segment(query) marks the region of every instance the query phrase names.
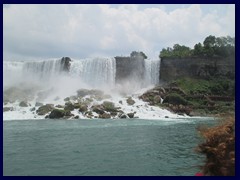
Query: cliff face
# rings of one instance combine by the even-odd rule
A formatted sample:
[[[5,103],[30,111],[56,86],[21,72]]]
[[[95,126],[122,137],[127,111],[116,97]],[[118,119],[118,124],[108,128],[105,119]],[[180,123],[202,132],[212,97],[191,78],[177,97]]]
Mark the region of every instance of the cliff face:
[[[189,77],[202,78],[207,79],[211,77],[219,77],[223,76],[232,79],[236,78],[235,77],[235,57],[233,56],[234,57],[222,58],[169,58],[163,59],[161,60],[160,73],[160,80],[167,81],[173,80],[180,77]]]
[[[116,83],[120,83],[124,81],[125,80],[129,80],[133,79],[138,80],[136,79],[140,80],[144,78],[144,61],[143,57],[115,57],[116,61]]]

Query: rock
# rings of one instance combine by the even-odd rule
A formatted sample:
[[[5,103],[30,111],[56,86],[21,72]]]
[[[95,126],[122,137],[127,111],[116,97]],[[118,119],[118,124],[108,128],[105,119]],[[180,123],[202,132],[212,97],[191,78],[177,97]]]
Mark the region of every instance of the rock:
[[[116,116],[117,114],[117,112],[110,112],[111,116]]]
[[[59,108],[63,108],[65,107],[61,105],[57,105],[55,107]]]
[[[85,89],[81,89],[77,91],[77,96],[79,97],[83,97],[87,95],[89,95],[89,90]]]
[[[127,114],[129,118],[133,118],[134,117],[134,113],[129,113]]]
[[[38,115],[44,115],[53,110],[54,108],[52,104],[45,104],[47,105],[40,106],[37,111],[36,111]]]
[[[165,118],[169,118],[169,116],[165,116]]]
[[[82,113],[87,111],[88,110],[88,106],[86,105],[80,105],[79,110],[79,112],[83,112]]]
[[[130,96],[127,100],[128,105],[132,105],[136,103],[135,102]]]
[[[61,60],[61,69],[66,72],[69,72],[71,64],[70,61],[72,60],[68,57],[62,57]]]
[[[121,99],[119,102],[121,105],[123,103]]]
[[[169,94],[168,94],[163,101],[163,103],[168,103],[176,105],[181,105],[179,104],[186,105],[188,104],[187,100],[184,99],[181,95],[173,93]]]
[[[128,118],[127,117],[127,115],[125,114],[121,114],[123,113],[119,114],[119,118],[124,119]]]
[[[43,103],[37,102],[35,104],[36,107],[43,106]]]
[[[75,101],[79,98],[76,96],[70,96],[70,99],[74,101]]]
[[[13,107],[3,107],[3,112],[12,111],[13,111]]]
[[[66,110],[65,112],[65,116],[68,117],[74,116],[75,115],[71,113],[71,111]]]
[[[21,101],[19,104],[20,107],[28,107],[28,103],[25,101]]]
[[[79,116],[77,115],[73,117],[75,118],[73,119],[79,119]]]
[[[75,107],[74,106],[72,103],[69,102],[65,103],[65,105],[64,110],[69,111],[73,111]]]
[[[104,112],[104,107],[101,105],[96,105],[92,106],[93,113],[94,112],[96,112],[98,114],[103,114]]]
[[[155,104],[161,103],[161,96],[159,95],[155,95],[157,96],[154,96],[153,100]]]
[[[102,113],[104,114],[100,114],[99,117],[99,118],[106,119],[110,119],[111,117],[111,115],[106,113]]]
[[[71,98],[67,97],[63,100],[66,101],[70,101],[70,99]]]
[[[114,103],[113,103],[109,101],[104,101],[102,105],[103,106],[105,111],[112,112],[117,112],[119,111],[115,108]]]
[[[76,109],[80,108],[81,104],[79,103],[74,103],[74,108]]]
[[[49,115],[49,118],[52,119],[61,118],[65,116],[65,111],[64,110],[54,109],[54,111],[53,109]]]
[[[37,109],[34,107],[29,110],[31,111],[35,111]]]

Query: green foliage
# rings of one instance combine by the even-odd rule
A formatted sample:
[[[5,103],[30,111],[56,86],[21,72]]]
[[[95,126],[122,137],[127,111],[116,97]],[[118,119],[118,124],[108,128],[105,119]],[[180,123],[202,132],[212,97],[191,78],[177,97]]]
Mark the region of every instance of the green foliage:
[[[203,40],[203,46],[200,42],[196,44],[195,43],[194,49],[192,49],[183,45],[175,44],[173,47],[163,48],[159,56],[161,58],[167,58],[171,57],[172,58],[176,57],[180,58],[187,57],[205,56],[210,57],[216,56],[223,57],[227,57],[231,56],[235,54],[235,38],[230,36],[224,37],[217,37],[210,35]]]
[[[188,94],[207,94],[212,95],[210,94],[219,95],[230,95],[228,96],[234,95],[235,91],[235,83],[233,80],[225,79],[213,79],[209,80],[199,79],[186,78],[183,78],[176,80],[177,85],[181,88]]]
[[[147,58],[146,54],[141,51],[142,52],[132,51],[130,55],[130,57],[143,57],[144,59],[148,59]]]

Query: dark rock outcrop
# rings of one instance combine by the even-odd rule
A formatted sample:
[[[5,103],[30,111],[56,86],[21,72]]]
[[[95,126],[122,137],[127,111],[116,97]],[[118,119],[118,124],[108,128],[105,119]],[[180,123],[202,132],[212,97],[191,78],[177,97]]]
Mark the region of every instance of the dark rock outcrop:
[[[38,115],[46,115],[46,114],[54,109],[54,106],[51,104],[45,104],[47,105],[40,106],[37,111],[36,111]]]
[[[72,60],[68,57],[63,57],[61,60],[61,66],[63,71],[68,72],[69,72],[70,68],[70,64],[71,66],[70,61]]]
[[[25,101],[21,101],[19,104],[20,107],[28,107],[28,103]]]
[[[56,109],[52,110],[48,117],[51,119],[62,118],[65,116],[65,111],[63,110]]]
[[[13,111],[13,107],[3,107],[3,112],[12,111]]]
[[[126,101],[127,101],[128,105],[132,105],[136,103],[135,102],[130,96]]]
[[[161,59],[160,74],[161,80],[166,81],[168,82],[177,78],[185,77],[189,77],[198,78],[208,79],[212,77],[227,77],[231,79],[235,79],[235,59],[234,55],[232,56],[227,58],[215,57],[209,58],[205,57],[179,58],[165,58]]]

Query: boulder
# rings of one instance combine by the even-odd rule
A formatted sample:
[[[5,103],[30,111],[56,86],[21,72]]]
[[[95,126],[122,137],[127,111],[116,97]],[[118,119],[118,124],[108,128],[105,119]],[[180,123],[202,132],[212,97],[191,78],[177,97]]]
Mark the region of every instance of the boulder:
[[[99,117],[99,118],[106,119],[110,119],[111,117],[111,115],[106,113],[102,113],[104,114],[100,114]]]
[[[40,106],[37,111],[36,111],[38,115],[44,115],[53,110],[54,108],[52,104],[45,104],[47,105]]]
[[[96,105],[92,106],[93,113],[94,112],[96,112],[98,114],[103,114],[104,112],[104,107],[101,105]]]
[[[51,119],[62,118],[65,116],[65,111],[64,110],[54,109],[54,111],[53,109],[49,115],[50,120]]]
[[[73,104],[69,102],[65,103],[65,105],[64,110],[69,111],[73,111],[75,108]]]
[[[129,118],[134,118],[134,113],[129,113],[127,114]]]
[[[29,110],[31,111],[35,111],[37,109],[34,107]]]
[[[85,89],[81,89],[77,91],[77,96],[79,97],[83,97],[87,95],[89,95],[89,90]]]
[[[3,112],[12,111],[13,111],[13,107],[3,107]]]
[[[83,112],[82,113],[87,111],[88,110],[88,106],[86,105],[80,105],[79,110],[79,112]]]
[[[188,103],[188,101],[180,95],[175,93],[171,93],[167,95],[163,101],[163,103],[167,103],[177,105],[183,104],[181,105],[187,105]]]
[[[57,105],[54,107],[60,108],[64,108],[64,106],[62,105]]]
[[[127,100],[128,105],[132,105],[136,103],[135,102],[130,96]]]
[[[113,103],[109,101],[104,101],[102,105],[103,106],[105,111],[112,112],[117,112],[119,111],[115,108],[114,103]]]
[[[20,107],[28,107],[28,103],[25,101],[21,101],[19,104]]]
[[[77,115],[73,117],[75,118],[73,119],[79,119],[79,116]]]
[[[153,100],[155,104],[161,103],[161,96],[159,95],[155,95],[157,96],[154,96]]]
[[[71,98],[67,97],[63,100],[66,101],[70,101],[70,99]]]
[[[127,117],[127,115],[125,114],[121,114],[123,113],[119,114],[119,118],[124,119],[128,118]]]

